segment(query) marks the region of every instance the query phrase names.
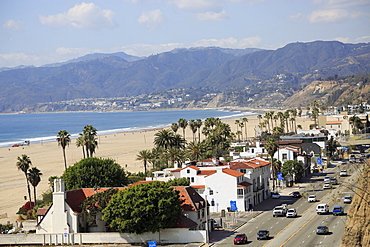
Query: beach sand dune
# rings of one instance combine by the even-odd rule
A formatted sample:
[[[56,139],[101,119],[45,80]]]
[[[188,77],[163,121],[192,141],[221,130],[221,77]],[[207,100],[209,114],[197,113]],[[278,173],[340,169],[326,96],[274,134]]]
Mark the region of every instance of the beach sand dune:
[[[25,154],[30,157],[33,167],[37,167],[42,173],[42,180],[37,187],[37,198],[41,198],[41,194],[49,189],[48,178],[52,176],[61,176],[64,171],[64,162],[62,152],[62,148],[55,142],[47,142],[49,143],[32,144],[29,146],[18,147],[0,148],[0,223],[4,224],[8,222],[14,223],[17,219],[16,211],[27,201],[27,190],[25,177],[23,172],[16,168],[17,157]],[[148,149],[152,149],[155,135],[159,129],[142,131],[121,133],[108,135],[98,136],[98,147],[94,156],[102,158],[112,158],[127,171],[134,173],[144,171],[142,162],[136,160],[137,155],[140,150]],[[75,139],[70,144],[66,149],[67,163],[69,167],[83,158],[82,148],[76,148]],[[247,131],[248,138],[254,136],[256,131],[254,129],[258,124],[257,114],[252,116],[248,116]],[[236,130],[235,119],[227,119],[223,121],[229,124],[234,133]],[[192,142],[192,133],[189,127],[186,130],[186,139]],[[303,121],[304,125],[308,126],[311,121]],[[182,135],[182,128],[177,132]]]

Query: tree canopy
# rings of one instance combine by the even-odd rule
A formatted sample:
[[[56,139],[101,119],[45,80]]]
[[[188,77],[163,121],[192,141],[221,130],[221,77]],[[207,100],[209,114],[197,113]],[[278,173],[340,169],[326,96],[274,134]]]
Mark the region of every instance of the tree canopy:
[[[109,223],[111,227],[120,232],[128,232],[138,234],[146,232],[157,232],[162,228],[168,228],[174,226],[178,217],[181,213],[181,209],[179,197],[179,192],[170,187],[167,183],[163,183],[156,181],[148,183],[135,185],[120,191],[112,197],[107,206],[103,211],[103,219]]]
[[[127,184],[128,180],[126,174],[124,170],[120,165],[116,163],[111,159],[101,159],[93,157],[83,159],[72,166],[68,167],[67,170],[63,173],[62,177],[65,181],[66,190],[70,190],[82,188],[114,187],[121,187]]]

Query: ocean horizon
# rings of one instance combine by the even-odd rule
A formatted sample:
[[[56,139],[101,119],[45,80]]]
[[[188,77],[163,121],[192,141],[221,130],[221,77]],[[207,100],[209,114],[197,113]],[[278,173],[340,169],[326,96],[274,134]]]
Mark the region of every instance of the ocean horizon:
[[[85,125],[91,125],[98,130],[98,136],[126,132],[145,130],[168,127],[173,123],[178,121],[181,117],[187,120],[196,119],[205,119],[209,117],[213,117],[222,119],[244,117],[257,114],[253,112],[217,110],[180,110],[124,112],[74,112],[52,113],[13,114],[8,114],[0,115],[0,148],[5,147],[10,147],[15,144],[23,144],[26,140],[32,144],[56,141],[57,133],[61,130],[66,130],[71,134],[71,138],[74,139],[78,137]]]

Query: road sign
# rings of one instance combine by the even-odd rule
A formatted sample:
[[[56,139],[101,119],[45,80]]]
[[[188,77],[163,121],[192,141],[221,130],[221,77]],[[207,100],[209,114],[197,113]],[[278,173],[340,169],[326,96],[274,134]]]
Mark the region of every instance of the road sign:
[[[236,201],[230,201],[230,210],[233,211],[237,211],[238,210],[236,205]]]
[[[156,246],[156,241],[148,241],[148,247],[156,247],[157,245]]]
[[[278,180],[283,180],[283,174],[281,173],[276,174],[278,175]]]
[[[321,165],[322,163],[322,158],[318,158],[317,160],[317,164]]]

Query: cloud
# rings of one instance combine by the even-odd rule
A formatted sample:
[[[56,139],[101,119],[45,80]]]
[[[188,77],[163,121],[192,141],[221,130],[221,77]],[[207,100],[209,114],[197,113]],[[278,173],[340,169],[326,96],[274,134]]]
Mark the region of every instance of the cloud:
[[[327,8],[333,8],[331,9],[341,8],[358,7],[366,5],[370,5],[370,2],[367,0],[314,0],[313,2],[314,4],[323,6]]]
[[[110,10],[104,10],[97,6],[93,3],[82,3],[76,5],[68,10],[67,12],[54,15],[45,16],[39,15],[39,21],[44,25],[52,27],[59,27],[70,26],[81,29],[92,29],[111,28],[115,26],[114,19],[113,21],[114,12]]]
[[[22,30],[22,26],[23,22],[19,21],[11,20],[7,20],[4,24],[3,26],[4,28],[16,31],[20,31]]]
[[[339,42],[346,43],[366,43],[370,42],[370,36],[365,36],[361,37],[354,38],[344,37],[339,37],[332,39],[334,40],[341,41]]]
[[[197,20],[204,21],[210,20],[213,21],[222,21],[228,18],[228,16],[225,11],[225,10],[220,11],[222,12],[214,12],[210,11],[206,12],[198,13],[196,15]]]
[[[199,46],[208,47],[213,46],[225,48],[241,49],[255,47],[261,42],[261,38],[259,37],[252,37],[241,39],[230,38],[232,37],[225,39],[204,39],[193,43],[192,45],[195,46]]]
[[[364,14],[360,12],[357,12],[351,13],[346,10],[342,9],[329,9],[327,10],[317,10],[311,13],[308,18],[311,23],[323,23],[321,22],[327,23],[341,21],[343,20],[356,18]]]
[[[162,13],[161,10],[157,9],[149,11],[144,11],[138,19],[137,21],[141,24],[143,24],[147,29],[152,30],[157,28],[159,24],[163,22],[164,18]]]
[[[287,17],[289,21],[294,22],[298,22],[304,19],[305,17],[306,16],[302,13],[298,13],[294,15],[292,15]]]
[[[222,8],[222,1],[218,0],[169,0],[169,4],[170,3],[174,5],[178,8],[182,10],[192,11],[194,12],[213,11],[220,11]]]
[[[120,48],[119,50],[131,55],[138,56],[147,56],[156,54],[164,52],[170,51],[177,48],[183,48],[185,44],[179,43],[169,43],[165,44],[158,44],[154,45],[148,44],[137,44],[125,46]]]

